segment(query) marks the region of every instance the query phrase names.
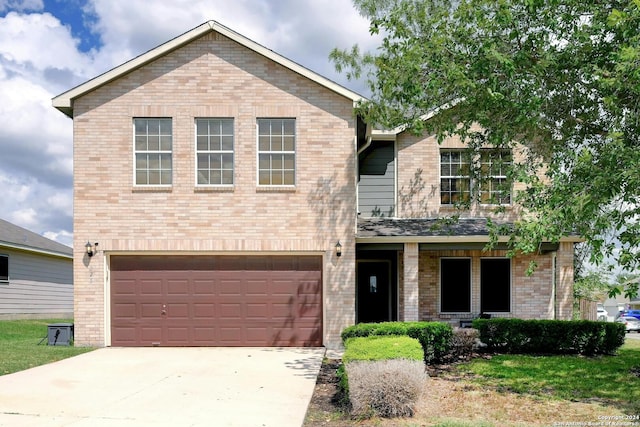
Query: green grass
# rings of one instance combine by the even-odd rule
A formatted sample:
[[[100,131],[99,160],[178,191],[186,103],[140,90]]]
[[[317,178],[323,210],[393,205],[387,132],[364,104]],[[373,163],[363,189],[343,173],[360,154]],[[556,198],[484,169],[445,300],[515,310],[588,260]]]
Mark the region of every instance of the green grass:
[[[345,352],[343,356],[344,363],[355,360],[368,360],[366,361],[379,360],[396,359],[400,358],[423,361],[423,350],[418,340],[405,336],[371,336],[369,337],[358,337],[348,339],[345,344]]]
[[[498,355],[489,360],[477,359],[458,367],[458,372],[471,376],[472,382],[501,391],[567,400],[589,400],[594,399],[621,408],[627,413],[640,414],[640,347],[640,340],[628,340],[615,356],[587,357],[571,356]]]
[[[66,346],[47,346],[47,339],[38,345],[42,338],[47,336],[47,324],[63,322],[72,323],[67,319],[40,319],[36,320],[6,320],[0,321],[0,375],[8,374],[60,360],[90,351],[93,348]]]

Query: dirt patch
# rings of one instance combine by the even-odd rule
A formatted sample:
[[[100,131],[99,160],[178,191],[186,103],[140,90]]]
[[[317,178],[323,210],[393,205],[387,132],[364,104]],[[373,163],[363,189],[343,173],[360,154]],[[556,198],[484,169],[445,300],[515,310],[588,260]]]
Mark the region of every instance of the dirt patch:
[[[330,359],[323,363],[303,427],[337,427],[370,426],[390,427],[395,426],[433,426],[446,421],[455,421],[480,425],[509,426],[548,426],[563,423],[582,423],[586,426],[590,422],[594,425],[601,421],[617,415],[623,415],[619,410],[598,402],[570,402],[504,392],[479,387],[462,378],[452,375],[451,366],[441,366],[429,369],[430,376],[424,398],[419,403],[415,416],[408,419],[396,419],[352,420],[340,405],[339,401],[336,371],[340,365],[340,360]]]

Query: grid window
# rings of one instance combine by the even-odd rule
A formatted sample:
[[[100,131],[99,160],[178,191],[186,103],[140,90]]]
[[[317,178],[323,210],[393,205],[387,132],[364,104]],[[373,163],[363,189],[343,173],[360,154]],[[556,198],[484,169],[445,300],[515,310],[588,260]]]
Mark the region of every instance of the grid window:
[[[135,185],[172,185],[172,120],[169,118],[134,118],[135,148]]]
[[[511,183],[507,176],[507,172],[512,165],[512,156],[510,150],[488,150],[481,150],[480,158],[481,166],[480,202],[484,204],[511,204]]]
[[[295,119],[258,119],[258,185],[273,186],[286,185],[290,186],[295,185],[295,164],[296,124]]]
[[[234,123],[233,119],[196,119],[196,145],[197,167],[197,185],[232,185],[234,172]]]
[[[442,258],[440,261],[441,297],[441,312],[448,312],[467,313],[471,311],[471,259],[465,258]]]
[[[0,255],[0,282],[8,282],[9,278],[9,257],[6,255]]]
[[[462,150],[442,150],[440,154],[440,169],[441,181],[440,190],[441,204],[453,204],[467,202],[470,200],[471,179],[470,176],[470,163],[468,154]]]

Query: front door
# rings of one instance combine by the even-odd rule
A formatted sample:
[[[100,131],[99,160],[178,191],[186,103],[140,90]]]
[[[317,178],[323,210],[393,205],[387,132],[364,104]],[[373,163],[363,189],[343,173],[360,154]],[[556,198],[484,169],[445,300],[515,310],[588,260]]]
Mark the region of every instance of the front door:
[[[357,299],[358,303],[357,318],[358,323],[391,321],[392,319],[391,262],[388,260],[359,260],[357,266],[357,272],[358,290]]]

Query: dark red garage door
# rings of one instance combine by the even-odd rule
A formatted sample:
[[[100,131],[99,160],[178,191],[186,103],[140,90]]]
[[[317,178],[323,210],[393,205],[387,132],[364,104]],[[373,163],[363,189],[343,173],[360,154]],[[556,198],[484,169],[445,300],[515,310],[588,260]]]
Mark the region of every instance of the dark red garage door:
[[[117,346],[322,346],[322,257],[314,256],[111,256],[111,344]]]

